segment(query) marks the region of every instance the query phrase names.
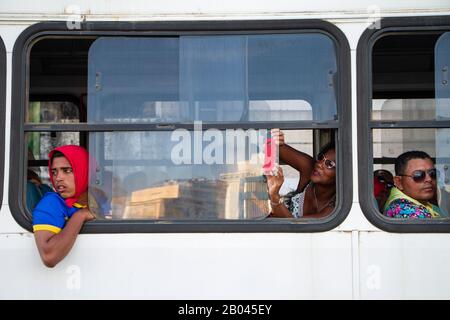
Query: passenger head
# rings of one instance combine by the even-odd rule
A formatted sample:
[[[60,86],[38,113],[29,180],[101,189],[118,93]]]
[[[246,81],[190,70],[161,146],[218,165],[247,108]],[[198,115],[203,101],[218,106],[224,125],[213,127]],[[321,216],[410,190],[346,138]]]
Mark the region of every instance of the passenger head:
[[[373,175],[374,177],[374,193],[376,198],[382,191],[386,191],[393,187],[394,183],[394,179],[392,174],[390,171],[383,169],[378,169],[380,170],[375,170]]]
[[[49,153],[49,172],[51,181],[57,193],[59,193],[66,201],[67,205],[71,207],[83,193],[87,191],[88,181],[89,158],[88,153],[85,149],[79,146],[72,145],[68,145],[56,148]]]
[[[434,164],[430,156],[426,153],[422,151],[410,151],[402,154],[396,159],[395,166],[395,175],[394,180],[396,187],[409,196],[419,201],[429,201],[435,196],[436,190],[436,180],[437,172],[434,166]]]
[[[311,174],[311,181],[316,184],[329,185],[335,187],[336,165],[336,159],[335,146],[334,142],[330,142],[323,147],[320,151],[316,159],[313,170]]]
[[[27,179],[28,181],[32,181],[33,183],[40,184],[41,182],[41,180],[38,174],[34,171],[30,169],[28,169],[27,172]]]
[[[374,195],[378,205],[378,209],[383,213],[385,203],[389,196],[390,191],[394,184],[393,180],[393,176],[391,172],[383,169],[379,169],[374,171],[373,175],[374,183]]]

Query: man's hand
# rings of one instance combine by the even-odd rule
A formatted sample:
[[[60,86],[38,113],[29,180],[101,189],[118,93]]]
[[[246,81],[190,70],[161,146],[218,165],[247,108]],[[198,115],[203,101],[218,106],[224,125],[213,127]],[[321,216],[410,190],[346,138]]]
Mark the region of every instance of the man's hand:
[[[89,209],[85,208],[78,210],[76,214],[79,214],[83,216],[84,220],[84,222],[94,220],[95,218],[95,217]]]

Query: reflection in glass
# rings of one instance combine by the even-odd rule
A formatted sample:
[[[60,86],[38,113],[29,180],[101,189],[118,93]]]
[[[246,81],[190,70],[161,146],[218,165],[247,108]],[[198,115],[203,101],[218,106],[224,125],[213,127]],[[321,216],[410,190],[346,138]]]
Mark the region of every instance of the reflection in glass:
[[[88,69],[88,122],[150,122],[159,123],[163,122],[224,121],[236,122],[249,121],[280,121],[313,120],[322,121],[335,119],[337,114],[336,100],[337,78],[336,54],[333,41],[324,34],[307,33],[301,34],[205,36],[186,36],[166,38],[137,38],[117,37],[99,38],[90,47]]]
[[[90,133],[90,153],[98,165],[90,168],[90,194],[95,198],[96,204],[95,213],[99,216],[109,216],[116,219],[256,219],[265,217],[269,214],[267,188],[262,169],[265,158],[265,145],[268,130],[218,130],[211,129],[204,131],[177,130],[173,132],[128,132]]]
[[[27,110],[26,122],[33,123],[76,123],[80,122],[80,116],[78,106],[71,102],[65,101],[33,101],[29,102]]]
[[[436,117],[435,99],[377,99],[372,101],[372,119],[375,120],[434,120]]]
[[[26,123],[80,123],[80,115],[78,107],[74,103],[66,101],[33,101],[28,103],[26,119]],[[79,145],[80,141],[79,136],[80,136],[79,132],[32,132],[27,133],[28,159],[33,160],[47,159],[48,152],[52,149],[58,146],[72,144]]]

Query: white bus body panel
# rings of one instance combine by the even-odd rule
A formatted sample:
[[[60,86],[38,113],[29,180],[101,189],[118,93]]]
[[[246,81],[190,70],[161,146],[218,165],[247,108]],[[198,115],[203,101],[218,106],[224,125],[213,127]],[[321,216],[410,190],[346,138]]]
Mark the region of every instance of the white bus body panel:
[[[321,234],[190,234],[136,234],[80,235],[72,252],[54,269],[45,268],[40,260],[34,242],[33,235],[28,233],[0,235],[2,264],[0,276],[0,298],[33,299],[69,298],[74,299],[102,298],[109,299],[319,299],[352,299],[352,265],[351,232],[331,232]]]

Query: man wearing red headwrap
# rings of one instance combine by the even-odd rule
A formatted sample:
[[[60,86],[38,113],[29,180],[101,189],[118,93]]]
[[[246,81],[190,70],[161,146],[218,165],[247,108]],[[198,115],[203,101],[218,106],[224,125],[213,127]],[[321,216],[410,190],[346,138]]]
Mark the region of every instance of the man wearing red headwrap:
[[[87,151],[81,147],[73,145],[68,145],[56,148],[49,153],[49,172],[51,181],[56,193],[52,192],[46,193],[33,211],[33,227],[36,243],[41,257],[44,263],[48,267],[53,267],[68,254],[75,242],[76,238],[85,222],[94,219],[94,217],[87,207],[87,194],[89,163],[89,156]]]

